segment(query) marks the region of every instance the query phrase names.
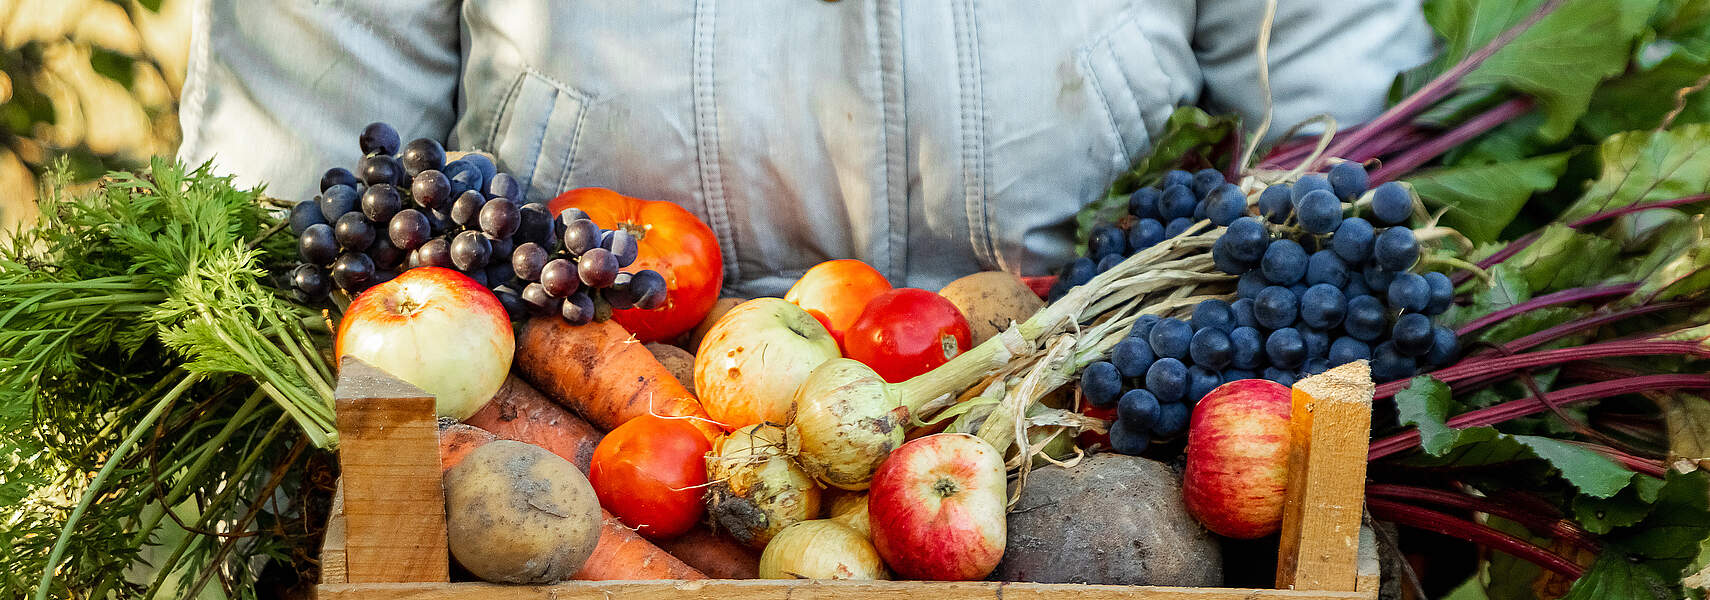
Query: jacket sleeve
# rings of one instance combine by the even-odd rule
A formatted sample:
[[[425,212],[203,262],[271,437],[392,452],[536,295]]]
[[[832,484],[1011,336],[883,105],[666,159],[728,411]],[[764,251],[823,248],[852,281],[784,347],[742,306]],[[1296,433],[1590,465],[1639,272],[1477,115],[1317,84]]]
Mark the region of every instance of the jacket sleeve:
[[[266,183],[269,196],[298,201],[314,197],[322,172],[335,165],[353,169],[360,156],[356,137],[367,123],[382,120],[395,126],[405,141],[421,136],[445,140],[455,121],[460,61],[458,0],[391,0],[383,2],[283,0],[271,3],[247,0],[194,0],[189,63],[179,109],[183,140],[178,157],[194,165],[213,158],[218,171],[235,175],[240,184]]]
[[[1386,97],[1396,74],[1428,61],[1433,51],[1433,33],[1424,19],[1420,0],[1343,0],[1329,3],[1312,0],[1279,0],[1268,49],[1270,95],[1273,101],[1273,121],[1267,137],[1274,139],[1292,126],[1323,112],[1333,116],[1339,129],[1370,120],[1386,108]],[[1265,0],[1217,0],[1200,2],[1195,29],[1195,53],[1204,77],[1200,103],[1215,111],[1239,113],[1249,131],[1263,118],[1266,98],[1259,84],[1256,46],[1264,12]]]

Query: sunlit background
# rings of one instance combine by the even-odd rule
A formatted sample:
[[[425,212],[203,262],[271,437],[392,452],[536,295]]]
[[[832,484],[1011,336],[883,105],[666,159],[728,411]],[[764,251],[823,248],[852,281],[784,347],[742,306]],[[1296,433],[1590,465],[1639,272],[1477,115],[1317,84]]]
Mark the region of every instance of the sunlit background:
[[[63,157],[80,180],[90,180],[109,169],[140,166],[151,155],[173,153],[180,139],[176,111],[189,51],[190,0],[0,0],[0,229],[11,229],[34,218],[38,176]]]

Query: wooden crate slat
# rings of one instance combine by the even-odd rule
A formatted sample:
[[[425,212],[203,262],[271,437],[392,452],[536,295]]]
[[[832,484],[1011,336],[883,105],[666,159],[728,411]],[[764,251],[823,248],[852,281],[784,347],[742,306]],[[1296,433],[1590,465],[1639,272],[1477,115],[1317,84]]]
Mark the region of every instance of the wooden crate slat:
[[[342,362],[335,397],[340,440],[339,457],[342,475],[345,579],[350,582],[445,582],[450,580],[443,492],[437,445],[438,430],[434,410],[434,397],[359,360],[348,357]]]
[[[1338,600],[1367,600],[1373,596],[1358,592],[1332,592],[1230,588],[1205,588],[978,582],[930,582],[763,580],[710,580],[677,582],[569,582],[547,586],[518,586],[480,583],[435,584],[324,584],[318,587],[319,600],[555,600],[879,600]]]
[[[1356,591],[1359,585],[1358,569],[1363,502],[1373,386],[1367,361],[1355,361],[1298,382],[1292,392],[1290,463],[1276,581],[1277,588],[1340,591]]]

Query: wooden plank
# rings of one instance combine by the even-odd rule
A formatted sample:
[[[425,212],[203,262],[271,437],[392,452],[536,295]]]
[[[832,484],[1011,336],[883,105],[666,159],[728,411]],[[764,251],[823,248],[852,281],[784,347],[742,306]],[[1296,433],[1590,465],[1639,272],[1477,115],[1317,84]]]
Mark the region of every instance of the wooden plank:
[[[320,583],[348,583],[346,542],[347,538],[346,521],[343,512],[343,481],[341,477],[336,484],[335,492],[319,555]]]
[[[449,568],[444,503],[433,396],[356,359],[346,357],[341,367],[335,395],[338,427],[340,435],[339,456],[343,480],[346,538],[345,547],[347,580],[352,583],[385,582],[448,582]]]
[[[1195,588],[980,582],[842,581],[812,580],[708,580],[704,581],[616,582],[570,582],[546,586],[515,586],[479,583],[437,584],[322,584],[316,589],[319,600],[552,600],[847,600],[854,598],[877,600],[1143,600],[1369,600],[1371,596],[1357,592],[1325,592],[1231,588]]]
[[[1366,361],[1355,361],[1298,382],[1292,392],[1290,471],[1287,485],[1276,581],[1279,589],[1355,591],[1359,584],[1357,571],[1373,387]]]

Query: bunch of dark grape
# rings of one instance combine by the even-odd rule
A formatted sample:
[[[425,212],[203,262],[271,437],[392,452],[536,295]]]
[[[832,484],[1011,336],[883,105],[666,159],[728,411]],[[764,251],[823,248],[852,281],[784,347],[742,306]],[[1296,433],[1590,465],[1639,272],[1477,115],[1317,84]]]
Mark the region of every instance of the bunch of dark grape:
[[[530,202],[520,180],[500,171],[486,155],[472,154],[447,162],[446,152],[438,141],[422,137],[400,147],[399,134],[385,122],[367,125],[357,141],[364,155],[353,172],[336,166],[322,175],[319,195],[290,209],[290,225],[299,238],[300,264],[290,273],[298,300],[313,302],[325,298],[335,286],[353,296],[416,266],[453,268],[492,290],[512,318],[558,314],[575,325],[608,316],[612,309],[652,309],[664,305],[667,284],[655,271],[621,272],[636,260],[638,247],[630,231],[602,231],[582,210],[568,209],[553,219],[544,202]]]
[[[1195,306],[1189,319],[1143,317],[1113,349],[1108,361],[1090,364],[1080,381],[1083,392],[1093,406],[1116,408],[1117,420],[1110,432],[1113,448],[1131,454],[1142,452],[1154,438],[1169,439],[1183,432],[1193,404],[1221,383],[1261,377],[1289,386],[1299,378],[1359,359],[1370,359],[1373,379],[1382,382],[1411,377],[1423,366],[1444,365],[1460,351],[1454,331],[1432,321],[1453,303],[1453,284],[1440,272],[1414,273],[1419,256],[1419,241],[1405,224],[1415,205],[1410,190],[1393,182],[1368,190],[1368,175],[1359,164],[1343,162],[1332,167],[1326,175],[1306,175],[1293,184],[1267,186],[1257,197],[1258,216],[1250,216],[1246,197],[1214,170],[1169,172],[1158,187],[1142,189],[1131,198],[1132,225],[1122,238],[1094,230],[1092,250],[1104,250],[1125,241],[1129,252],[1139,249],[1134,241],[1156,243],[1149,230],[1162,218],[1176,219],[1190,211],[1225,228],[1211,250],[1217,269],[1239,277],[1234,301],[1206,300]],[[1368,197],[1370,219],[1356,215],[1355,202]]]

